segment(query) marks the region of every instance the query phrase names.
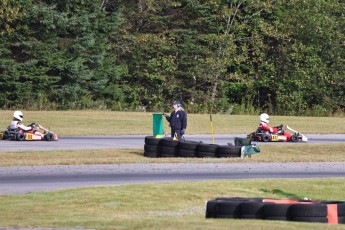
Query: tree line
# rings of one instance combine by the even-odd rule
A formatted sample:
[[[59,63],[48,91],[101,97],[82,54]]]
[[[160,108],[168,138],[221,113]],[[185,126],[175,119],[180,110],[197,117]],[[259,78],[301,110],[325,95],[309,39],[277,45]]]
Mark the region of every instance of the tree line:
[[[3,0],[0,4],[0,107],[4,109],[22,108],[37,110],[91,109],[138,110],[155,111],[170,108],[171,100],[179,100],[189,112],[225,112],[235,114],[256,114],[263,110],[272,114],[325,116],[344,112],[345,40],[345,2],[336,0],[121,0]]]

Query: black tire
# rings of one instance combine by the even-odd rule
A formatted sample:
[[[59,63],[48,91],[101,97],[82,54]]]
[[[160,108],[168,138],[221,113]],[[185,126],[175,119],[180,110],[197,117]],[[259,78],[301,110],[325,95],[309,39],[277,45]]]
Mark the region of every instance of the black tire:
[[[15,135],[17,141],[24,141],[25,139],[25,134],[23,133],[17,133],[16,136]]]
[[[196,153],[196,157],[203,158],[212,158],[216,157],[215,152],[205,152],[197,151]]]
[[[176,152],[177,154],[176,148],[171,147],[167,147],[161,146],[159,148],[160,153],[160,157],[175,157],[177,156]]]
[[[221,145],[223,146],[219,146],[216,151],[216,156],[220,158],[225,157],[240,157],[241,155],[241,147],[239,146],[235,146]]]
[[[197,152],[210,152],[215,153],[219,145],[213,144],[200,143],[200,145],[199,143],[196,149]]]
[[[178,147],[181,150],[195,151],[200,143],[201,142],[187,141],[180,141]]]
[[[268,134],[263,134],[262,136],[262,140],[263,142],[267,142],[271,140],[271,136]]]
[[[54,139],[54,134],[52,133],[47,133],[44,137],[45,140],[48,141],[53,141]]]
[[[156,146],[159,145],[159,144],[161,140],[161,138],[156,138],[152,136],[146,136],[145,139],[145,144],[154,145]]]
[[[242,202],[243,201],[233,201],[221,200],[223,201],[218,201],[218,202],[216,206],[216,218],[240,218],[240,206]]]
[[[9,138],[10,134],[11,133],[7,130],[6,129],[3,133],[3,140],[5,140]]]
[[[264,213],[263,208],[266,204],[267,203],[259,202],[243,202],[240,207],[240,217],[243,219],[264,219]]]
[[[215,200],[211,200],[206,203],[206,213],[205,217],[208,218],[216,218],[217,210],[217,205],[219,201]]]
[[[318,222],[319,218],[321,220],[324,218],[328,219],[327,218],[328,211],[327,210],[327,204],[319,203],[315,203],[317,204],[295,204],[291,205],[290,210],[290,212],[291,220],[296,221],[304,221],[309,218],[311,220],[307,222]]]
[[[144,144],[146,145],[144,145],[144,149],[145,151],[154,152],[158,152],[159,151],[159,147],[155,145]]]
[[[299,138],[297,135],[292,135],[291,138],[291,142],[298,142]]]
[[[295,217],[290,221],[303,222],[315,222],[324,223],[328,223],[328,217]]]
[[[263,198],[250,198],[234,197],[217,197],[219,198],[215,198],[215,200],[220,200],[235,201],[250,202],[262,202],[263,200]]]
[[[195,151],[180,149],[178,149],[177,154],[178,158],[179,157],[194,158],[196,155]]]
[[[264,215],[264,219],[271,220],[291,220],[291,217],[289,209],[290,209],[291,205],[292,204],[267,204],[266,202],[266,204],[263,208]]]
[[[171,138],[162,138],[160,142],[160,146],[165,147],[176,148],[178,146],[179,142],[180,141],[174,140]]]

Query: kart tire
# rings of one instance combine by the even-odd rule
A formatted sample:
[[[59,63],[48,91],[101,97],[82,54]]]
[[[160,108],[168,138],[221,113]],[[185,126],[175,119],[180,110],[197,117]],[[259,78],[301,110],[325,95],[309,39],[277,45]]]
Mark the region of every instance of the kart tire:
[[[10,134],[11,133],[7,130],[6,129],[3,133],[3,140],[5,140],[9,138]]]
[[[45,140],[48,141],[53,141],[54,139],[54,134],[52,133],[47,133],[44,137]]]
[[[262,140],[263,142],[267,142],[270,141],[271,137],[271,136],[267,134],[263,134],[262,136]]]
[[[16,140],[19,141],[24,141],[25,139],[25,134],[23,133],[17,133],[16,136]]]
[[[291,142],[298,142],[299,138],[297,135],[292,135],[291,138]]]

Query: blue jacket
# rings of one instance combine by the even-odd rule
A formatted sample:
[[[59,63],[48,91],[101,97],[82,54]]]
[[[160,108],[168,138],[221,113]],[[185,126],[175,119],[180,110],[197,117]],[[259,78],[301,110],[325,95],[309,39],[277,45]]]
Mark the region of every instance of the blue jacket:
[[[167,121],[169,122],[172,129],[175,130],[179,130],[186,129],[187,125],[187,113],[181,107],[176,111],[174,110],[171,114],[170,116],[166,116]]]

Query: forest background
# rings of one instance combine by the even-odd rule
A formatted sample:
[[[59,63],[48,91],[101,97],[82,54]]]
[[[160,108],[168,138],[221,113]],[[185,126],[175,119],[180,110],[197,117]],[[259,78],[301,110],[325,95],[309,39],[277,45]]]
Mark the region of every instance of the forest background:
[[[189,113],[220,112],[234,114],[256,114],[264,110],[272,114],[314,116],[344,115],[345,101],[345,1],[338,0],[137,0],[1,0],[0,8],[0,109],[48,110],[101,109],[124,111],[155,111],[170,108],[172,100],[178,99]]]

